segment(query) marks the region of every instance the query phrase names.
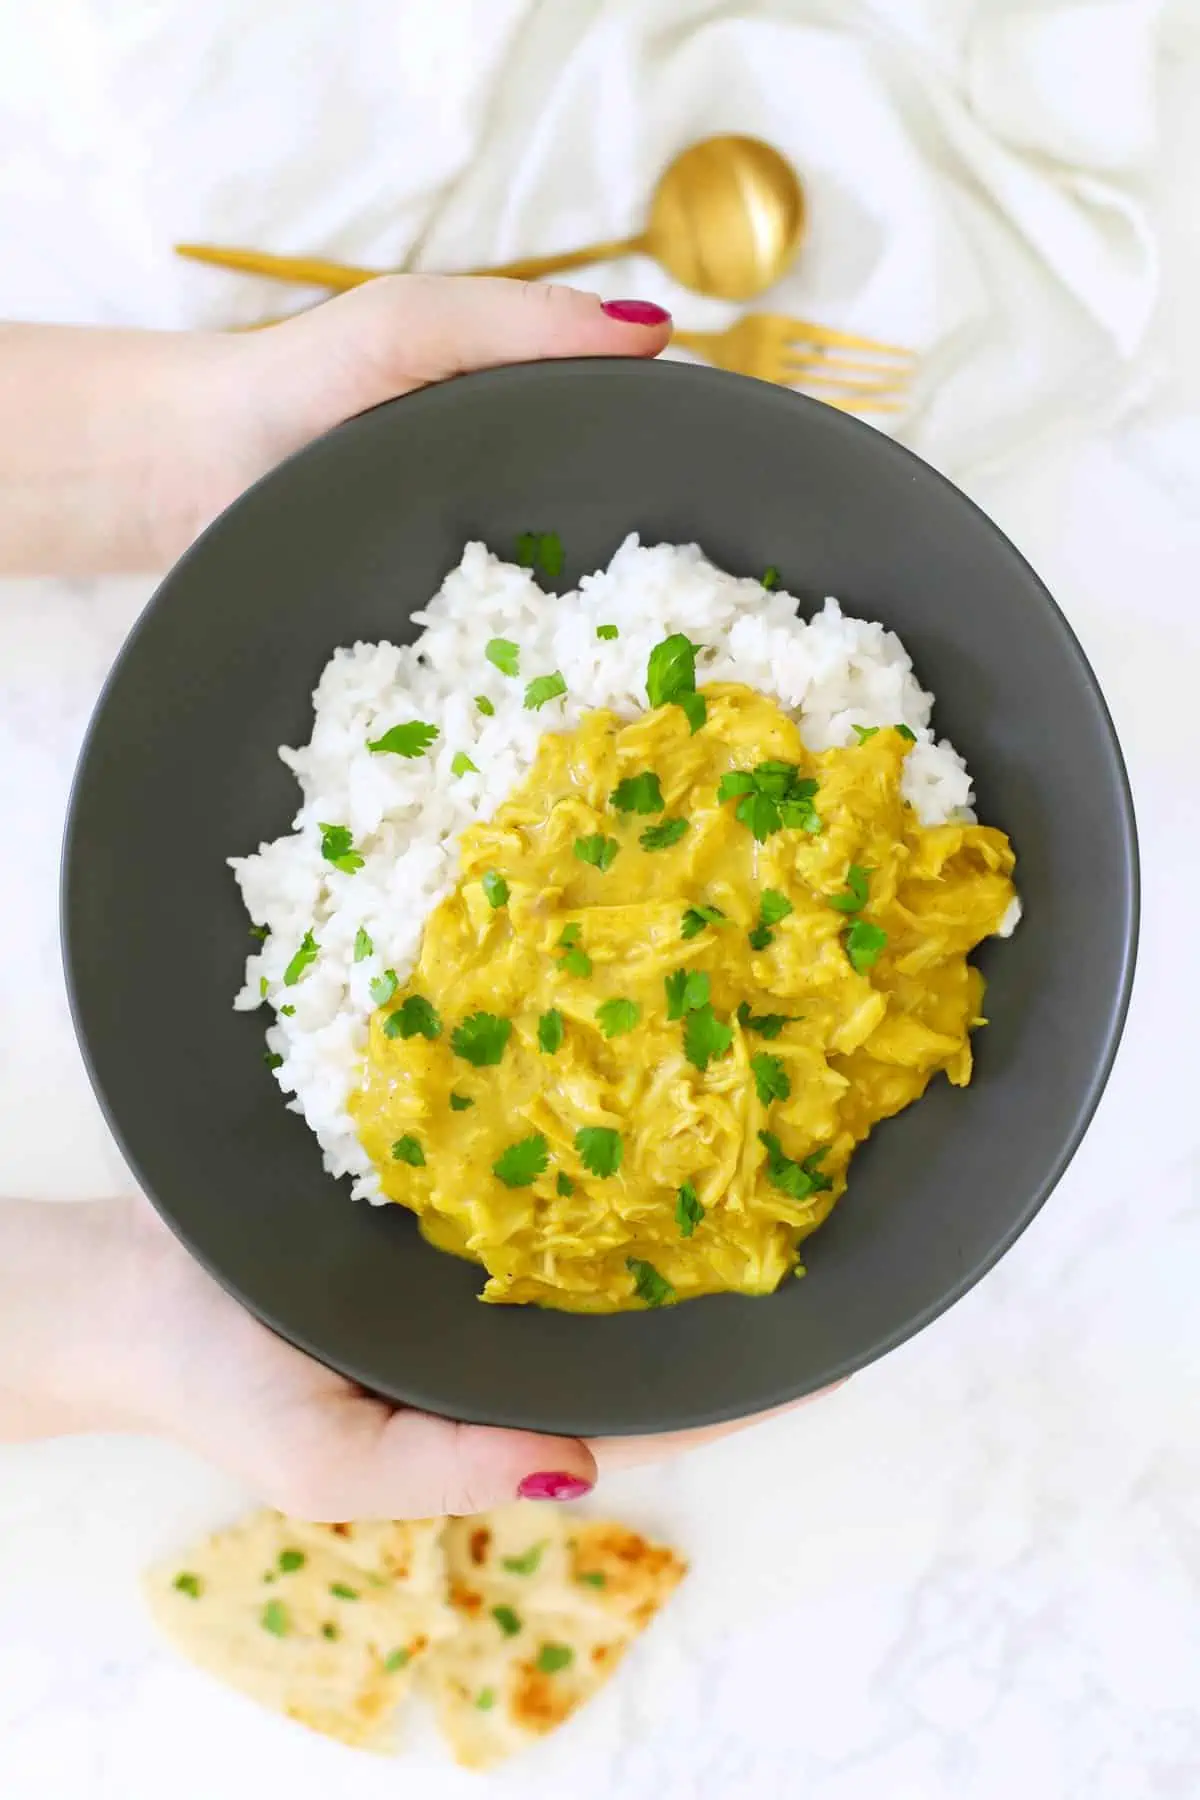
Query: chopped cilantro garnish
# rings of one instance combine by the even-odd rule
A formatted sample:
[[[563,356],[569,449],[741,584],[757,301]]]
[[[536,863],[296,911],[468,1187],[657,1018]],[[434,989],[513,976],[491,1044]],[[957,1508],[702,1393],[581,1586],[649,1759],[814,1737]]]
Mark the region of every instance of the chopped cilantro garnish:
[[[485,695],[475,695],[475,704],[478,710],[484,715],[489,717],[494,716],[495,710],[494,703]]]
[[[342,1582],[332,1582],[329,1587],[329,1591],[332,1596],[349,1601],[357,1601],[361,1597],[358,1590]]]
[[[546,1642],[541,1645],[536,1660],[536,1666],[539,1671],[546,1674],[553,1674],[566,1668],[574,1661],[574,1650],[569,1646],[560,1643]]]
[[[717,797],[719,804],[725,804],[729,799],[752,794],[756,791],[755,778],[749,770],[731,770],[722,775],[718,784]]]
[[[294,1005],[289,1004],[285,1004],[279,1007],[280,1016],[294,1016],[296,1009]]]
[[[739,1005],[737,1012],[738,1023],[744,1031],[753,1031],[769,1040],[777,1039],[785,1024],[791,1022],[797,1022],[798,1016],[772,1014],[760,1015],[753,1015],[748,1002],[743,1001]]]
[[[539,1048],[544,1054],[555,1055],[563,1043],[565,1030],[563,1015],[559,1009],[553,1008],[541,1014],[539,1018],[537,1032]]]
[[[474,1106],[475,1102],[472,1098],[463,1095],[457,1092],[451,1092],[449,1096],[449,1103],[452,1111],[459,1112],[467,1110]]]
[[[750,1065],[754,1076],[757,1094],[760,1102],[765,1108],[775,1100],[787,1100],[791,1092],[791,1083],[781,1060],[776,1056],[760,1052],[752,1057]]]
[[[558,533],[526,531],[517,536],[515,548],[515,559],[520,566],[532,569],[538,567],[549,579],[555,579],[561,574],[563,566],[563,547]]]
[[[709,905],[701,904],[689,908],[682,914],[681,929],[681,937],[686,940],[695,937],[709,925],[719,926],[727,922],[725,913],[720,909]]]
[[[640,1258],[628,1257],[625,1265],[634,1278],[636,1297],[640,1299],[649,1307],[657,1307],[673,1302],[677,1296],[672,1284],[656,1270],[652,1264]]]
[[[317,959],[319,948],[311,930],[305,932],[300,946],[288,964],[283,977],[285,986],[294,986],[312,963]]]
[[[693,736],[707,721],[707,704],[704,696],[697,692],[681,694],[676,701],[688,721]]]
[[[774,925],[794,912],[793,904],[787,896],[775,889],[768,888],[763,890],[760,899],[760,917],[765,925]]]
[[[370,996],[377,1006],[384,1006],[393,998],[398,986],[398,980],[394,970],[388,969],[380,976],[373,978],[369,984]]]
[[[598,1588],[604,1588],[607,1583],[607,1576],[604,1570],[581,1571],[576,1575],[577,1582]]]
[[[777,1135],[767,1131],[759,1131],[759,1139],[767,1151],[767,1173],[769,1181],[792,1199],[802,1201],[814,1193],[831,1189],[833,1182],[820,1171],[820,1163],[829,1152],[826,1146],[813,1152],[800,1163],[785,1155]]]
[[[596,1010],[596,1020],[604,1036],[609,1039],[628,1033],[636,1027],[641,1015],[641,1006],[629,998],[613,998],[602,1003]]]
[[[524,709],[529,710],[538,710],[549,701],[565,694],[567,690],[565,679],[558,670],[550,674],[536,677],[527,684],[524,697]]]
[[[684,1051],[688,1061],[703,1073],[707,1068],[709,1061],[723,1056],[728,1050],[732,1041],[732,1027],[718,1020],[710,1003],[686,1013],[684,1025]]]
[[[596,628],[596,637],[601,640],[608,641],[616,640],[619,636],[619,631],[616,624],[600,624]]]
[[[530,1575],[537,1571],[549,1540],[544,1539],[537,1542],[526,1551],[518,1555],[502,1557],[502,1565],[506,1570],[518,1575]]]
[[[678,1188],[675,1218],[682,1237],[690,1237],[705,1217],[706,1210],[700,1201],[692,1182],[686,1182]]]
[[[768,590],[773,589],[779,581],[779,569],[774,565],[769,565],[764,571],[761,577],[761,585]]]
[[[720,804],[736,798],[735,817],[750,829],[757,840],[763,842],[783,828],[816,833],[824,829],[812,803],[819,787],[815,780],[800,777],[798,766],[770,759],[750,770],[727,771],[718,784],[717,797]]]
[[[669,1020],[679,1020],[688,1012],[696,1010],[706,1004],[710,997],[710,978],[707,972],[678,969],[664,978]]]
[[[493,1165],[493,1174],[509,1188],[528,1187],[548,1166],[549,1152],[546,1137],[538,1132],[507,1147]]]
[[[479,773],[478,767],[464,751],[457,751],[454,756],[451,765],[451,773],[456,777],[461,777],[469,773]]]
[[[264,1050],[263,1055],[263,1059],[268,1069],[272,1071],[282,1066],[284,1059],[279,1053],[272,1052],[268,1050]]]
[[[440,734],[438,727],[423,721],[411,721],[393,727],[376,740],[368,740],[367,748],[374,753],[395,753],[407,759],[415,759],[425,754]]]
[[[480,1690],[475,1699],[474,1704],[478,1710],[491,1710],[495,1704],[496,1697],[495,1690],[489,1687]]]
[[[252,924],[249,928],[249,935],[261,942],[266,940],[270,934],[269,927],[256,924]]]
[[[591,975],[593,970],[592,959],[581,949],[573,947],[566,949],[561,959],[561,968],[568,974],[576,978],[585,979]]]
[[[610,796],[610,802],[617,811],[645,814],[660,812],[665,808],[658,775],[648,770],[621,780]]]
[[[430,1002],[422,996],[412,994],[407,996],[399,1008],[392,1012],[384,1022],[383,1029],[386,1036],[406,1040],[418,1034],[430,1041],[436,1040],[441,1032],[441,1022],[439,1014]]]
[[[879,726],[863,726],[854,722],[851,729],[855,732],[860,746],[878,733]]]
[[[862,973],[874,965],[888,941],[886,931],[864,919],[856,919],[845,934],[845,946],[850,963],[857,972]]]
[[[336,1641],[341,1637],[340,1629],[337,1624],[331,1621],[322,1622],[321,1629],[321,1633],[323,1638],[329,1641]]]
[[[389,1652],[384,1661],[384,1668],[386,1672],[396,1672],[404,1668],[411,1659],[411,1653],[406,1647],[398,1647]]]
[[[418,1139],[411,1134],[405,1134],[393,1143],[391,1153],[393,1159],[413,1167],[423,1167],[427,1164],[424,1152]]]
[[[173,1584],[174,1588],[194,1599],[198,1599],[204,1591],[204,1583],[202,1578],[194,1572],[188,1571],[181,1571],[175,1578]]]
[[[646,683],[650,707],[658,707],[678,700],[681,695],[695,691],[695,658],[698,647],[681,632],[669,636],[652,649],[648,660]]]
[[[268,992],[268,982],[266,976],[261,976],[259,984],[259,995],[260,999],[266,999]]]
[[[515,1636],[521,1631],[522,1627],[521,1621],[514,1609],[506,1605],[500,1605],[492,1608],[492,1615],[498,1625],[505,1636]]]
[[[769,928],[759,923],[748,932],[748,940],[752,948],[757,951],[765,950],[773,941],[773,933]]]
[[[583,837],[575,838],[574,853],[577,859],[604,872],[610,868],[620,849],[619,843],[616,839],[598,833]]]
[[[503,674],[512,677],[519,675],[519,648],[513,641],[503,638],[493,638],[486,644],[485,653],[486,659]]]
[[[621,1166],[623,1155],[623,1144],[619,1131],[606,1127],[583,1127],[575,1133],[575,1148],[581,1160],[590,1173],[598,1178],[607,1178],[616,1174]]]
[[[867,902],[869,877],[874,871],[852,863],[848,868],[845,885],[846,892],[827,897],[831,907],[840,912],[850,914],[860,912]]]
[[[574,1191],[574,1183],[570,1177],[561,1171],[556,1178],[556,1191],[560,1197],[569,1197]]]
[[[451,1036],[451,1048],[455,1054],[477,1067],[499,1065],[513,1029],[510,1020],[482,1011],[466,1017]]]
[[[343,873],[352,874],[363,867],[365,858],[353,848],[352,832],[347,826],[322,823],[318,826],[322,834],[321,853],[323,858]]]
[[[306,1553],[296,1548],[286,1548],[279,1553],[278,1560],[278,1565],[280,1572],[285,1573],[295,1572],[304,1566],[307,1560]]]
[[[357,931],[354,942],[353,961],[357,963],[370,957],[374,952],[374,946],[371,938],[364,927],[360,926]]]
[[[290,1618],[286,1607],[280,1600],[272,1599],[266,1603],[260,1616],[260,1624],[266,1631],[278,1637],[285,1637],[290,1632]]]
[[[689,829],[688,821],[677,817],[665,819],[643,830],[639,837],[639,843],[646,851],[654,851],[668,848],[679,842]]]
[[[582,927],[579,922],[572,921],[565,926],[558,941],[559,946],[565,949],[575,948],[579,945]]]
[[[489,870],[481,877],[481,886],[490,906],[496,911],[505,906],[510,898],[510,890],[507,882],[498,871]]]
[[[907,724],[901,723],[894,726],[897,733],[906,741],[914,744],[917,740],[916,734]]]

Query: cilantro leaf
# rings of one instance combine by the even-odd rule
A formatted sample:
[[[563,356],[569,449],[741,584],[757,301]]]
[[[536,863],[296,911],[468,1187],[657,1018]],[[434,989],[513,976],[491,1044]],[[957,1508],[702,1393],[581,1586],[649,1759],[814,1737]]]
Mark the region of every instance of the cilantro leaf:
[[[682,1237],[691,1237],[706,1215],[706,1210],[702,1204],[692,1183],[686,1182],[678,1188],[675,1218]]]
[[[457,751],[454,756],[451,765],[451,774],[456,777],[461,777],[469,773],[479,773],[478,767],[464,751]]]
[[[794,913],[794,905],[787,896],[775,889],[768,888],[763,890],[760,900],[760,918],[765,925],[773,925]]]
[[[486,1711],[491,1709],[495,1704],[496,1696],[494,1688],[487,1687],[480,1690],[475,1699],[474,1704],[477,1709]]]
[[[766,926],[759,922],[748,933],[748,940],[751,948],[760,952],[770,946],[774,939],[774,933]]]
[[[284,1059],[280,1054],[264,1050],[263,1055],[263,1059],[268,1069],[272,1071],[282,1066]]]
[[[769,1181],[792,1199],[802,1201],[819,1191],[829,1191],[833,1182],[821,1172],[819,1165],[828,1152],[827,1146],[820,1148],[798,1163],[785,1154],[777,1136],[767,1131],[760,1131],[758,1135],[767,1152],[767,1173]]]
[[[575,1148],[581,1160],[590,1173],[599,1178],[611,1177],[619,1171],[623,1156],[623,1142],[618,1131],[606,1127],[583,1127],[575,1133]]]
[[[287,1004],[280,1006],[279,1011],[281,1016],[294,1016],[296,1009],[294,1005]]]
[[[768,759],[755,766],[752,773],[757,791],[777,801],[787,797],[795,784],[798,773],[797,766],[779,759]]]
[[[901,723],[894,726],[895,731],[906,741],[910,743],[917,743],[917,738],[916,734],[907,724]]]
[[[536,1660],[536,1666],[539,1671],[546,1674],[553,1674],[567,1668],[574,1660],[574,1650],[570,1646],[558,1643],[546,1642],[541,1645]]]
[[[463,1095],[457,1092],[451,1092],[449,1096],[449,1104],[452,1111],[461,1112],[469,1109],[474,1106],[475,1102],[472,1098]]]
[[[641,1015],[641,1008],[639,1004],[628,998],[613,998],[602,1003],[596,1010],[596,1019],[604,1036],[609,1039],[628,1033],[636,1027]]]
[[[697,647],[682,633],[670,635],[652,649],[648,660],[646,684],[650,707],[658,707],[678,700],[680,696],[695,692],[695,658]]]
[[[529,710],[538,710],[549,701],[565,694],[567,690],[565,679],[558,670],[550,674],[534,678],[527,684],[524,699],[524,709]]]
[[[728,1050],[732,1041],[732,1027],[718,1020],[710,1002],[686,1013],[684,1028],[684,1049],[687,1060],[703,1073],[711,1060],[723,1056]]]
[[[697,692],[678,695],[676,702],[683,712],[689,723],[692,736],[707,722],[707,703],[705,697]]]
[[[305,932],[300,946],[288,964],[283,977],[284,985],[289,987],[297,984],[306,970],[317,959],[319,948],[311,930]]]
[[[507,1147],[493,1164],[493,1174],[509,1188],[528,1187],[548,1167],[549,1153],[546,1137],[540,1133],[535,1133]]]
[[[340,1581],[334,1581],[329,1586],[329,1591],[332,1596],[349,1601],[358,1601],[361,1597],[358,1590]]]
[[[193,1599],[198,1599],[204,1591],[204,1583],[202,1577],[190,1571],[181,1571],[174,1579],[173,1586],[176,1590],[186,1594]]]
[[[269,927],[256,924],[252,924],[249,928],[249,935],[261,942],[266,940],[270,934]]]
[[[391,728],[378,739],[368,740],[367,748],[374,753],[394,753],[411,760],[418,758],[425,754],[440,734],[438,727],[423,721],[410,721]]]
[[[862,918],[855,920],[845,934],[845,946],[851,966],[861,974],[874,965],[888,941],[886,931]]]
[[[405,1667],[411,1657],[411,1652],[405,1647],[399,1647],[388,1653],[384,1660],[384,1668],[386,1672],[396,1672]]]
[[[510,897],[510,889],[505,879],[496,870],[488,870],[481,878],[481,886],[490,906],[496,911],[506,905]]]
[[[341,1636],[340,1630],[336,1623],[330,1621],[322,1622],[321,1629],[321,1633],[323,1638],[329,1641],[337,1641]]]
[[[879,732],[879,726],[863,726],[854,722],[852,729],[857,736],[859,745],[863,744]]]
[[[278,1637],[287,1636],[291,1628],[290,1617],[284,1604],[275,1598],[265,1605],[260,1616],[260,1624],[266,1631]]]
[[[364,927],[359,925],[354,942],[353,959],[356,964],[374,954],[374,946],[371,938]]]
[[[654,851],[668,848],[679,842],[689,829],[689,822],[681,817],[663,819],[658,824],[647,827],[639,836],[639,844],[647,851]]]
[[[573,921],[565,925],[558,942],[559,946],[565,949],[575,948],[579,945],[582,927],[579,922]]]
[[[764,571],[761,577],[761,584],[764,589],[771,590],[776,586],[779,580],[779,569],[774,565],[769,565]]]
[[[539,567],[548,578],[555,579],[561,574],[563,566],[563,547],[558,533],[526,531],[517,536],[515,548],[515,559],[520,566],[532,569]]]
[[[556,1191],[560,1197],[569,1197],[574,1191],[574,1183],[570,1177],[561,1171],[556,1178]]]
[[[307,1560],[306,1554],[301,1550],[294,1548],[285,1548],[278,1555],[278,1567],[281,1573],[291,1573],[303,1567]]]
[[[756,791],[746,795],[739,801],[735,811],[735,817],[749,828],[757,841],[764,842],[783,828],[779,805],[770,796]]]
[[[819,786],[815,780],[800,777],[798,766],[773,758],[758,765],[751,771],[735,770],[727,772],[718,784],[718,802],[722,804],[737,797],[735,816],[751,830],[757,841],[763,842],[783,828],[820,832],[823,825],[812,803]]]
[[[662,794],[658,775],[652,771],[644,771],[636,775],[622,779],[610,795],[610,804],[619,811],[649,814],[663,811],[665,803]]]
[[[610,868],[620,849],[619,843],[616,839],[598,833],[583,837],[575,838],[574,853],[577,859],[604,872]]]
[[[706,904],[699,904],[687,909],[682,916],[681,927],[681,937],[686,940],[695,937],[708,925],[719,926],[727,922],[727,917],[721,909]]]
[[[672,1284],[656,1270],[652,1264],[640,1258],[628,1257],[625,1265],[634,1278],[636,1297],[640,1299],[649,1307],[657,1307],[674,1302],[677,1296]]]
[[[485,695],[475,695],[475,704],[478,710],[484,715],[490,717],[495,715],[495,707],[493,702]]]
[[[706,1004],[710,997],[710,978],[707,972],[678,969],[664,978],[669,1020],[680,1020],[687,1012],[694,1011]]]
[[[543,1539],[534,1544],[526,1551],[517,1555],[502,1557],[502,1567],[512,1573],[522,1575],[530,1575],[537,1571],[549,1540]]]
[[[418,1034],[430,1041],[436,1040],[441,1032],[441,1022],[439,1014],[429,1001],[420,995],[411,994],[406,997],[401,1006],[390,1014],[383,1025],[385,1035],[393,1039],[397,1037],[406,1040]]]
[[[418,1139],[410,1134],[405,1134],[393,1143],[391,1151],[392,1159],[413,1167],[426,1167],[426,1160],[423,1149]]]
[[[607,1583],[607,1576],[604,1570],[580,1571],[576,1577],[578,1582],[598,1588],[604,1588]]]
[[[323,823],[318,826],[322,834],[321,853],[323,858],[342,872],[351,874],[364,867],[364,857],[353,848],[352,834],[348,827]]]
[[[499,1065],[512,1031],[511,1021],[481,1010],[469,1016],[456,1028],[451,1037],[451,1048],[455,1054],[477,1067]]]
[[[555,1008],[541,1013],[538,1023],[537,1034],[539,1047],[542,1052],[549,1055],[555,1055],[564,1041],[564,1020],[561,1011]]]
[[[775,1100],[787,1100],[791,1092],[791,1083],[781,1060],[776,1056],[760,1052],[752,1057],[750,1065],[754,1076],[757,1093],[760,1102],[765,1108]]]
[[[519,647],[513,641],[503,638],[492,638],[485,647],[485,658],[505,676],[516,677],[519,673]]]
[[[719,804],[724,804],[730,799],[754,793],[756,789],[755,777],[747,770],[731,770],[722,775],[718,784],[717,797]]]
[[[596,637],[601,640],[608,641],[616,640],[619,636],[618,627],[614,624],[601,624],[596,627]]]
[[[515,1636],[522,1630],[522,1622],[514,1610],[505,1604],[492,1608],[492,1615],[498,1625],[505,1636]]]
[[[518,566],[531,569],[534,565],[538,547],[538,534],[530,531],[519,534],[515,541],[514,552],[514,559]]]
[[[388,969],[381,976],[373,978],[369,984],[370,995],[376,1006],[384,1006],[391,1000],[397,990],[398,980],[394,970]]]
[[[737,1019],[743,1031],[753,1031],[770,1041],[778,1037],[785,1024],[797,1021],[794,1016],[771,1014],[757,1016],[752,1014],[749,1004],[743,1000],[737,1010]]]
[[[846,892],[827,897],[829,905],[836,910],[848,914],[859,912],[867,903],[869,877],[874,871],[852,863],[848,868],[845,885]]]
[[[561,958],[560,965],[564,972],[576,978],[583,979],[589,978],[593,971],[592,959],[581,948],[571,947],[566,950]]]

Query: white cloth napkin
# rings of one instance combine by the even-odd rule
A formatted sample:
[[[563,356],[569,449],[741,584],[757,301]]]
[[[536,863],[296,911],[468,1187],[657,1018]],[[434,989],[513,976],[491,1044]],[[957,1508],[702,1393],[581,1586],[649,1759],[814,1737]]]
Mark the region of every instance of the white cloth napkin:
[[[898,433],[961,479],[1052,430],[1092,423],[1120,400],[1155,299],[1155,252],[1138,191],[1154,140],[1154,48],[1161,0],[455,0],[218,0],[113,6],[105,0],[46,0],[0,26],[0,232],[0,312],[178,324],[248,319],[296,302],[288,289],[183,267],[169,253],[175,237],[197,237],[445,270],[622,235],[638,228],[656,175],[681,146],[716,130],[757,133],[791,156],[809,188],[812,230],[794,272],[758,304],[913,345],[926,359],[913,410]],[[681,291],[645,259],[633,259],[576,277],[604,291],[660,299],[685,326],[721,326],[736,310]]]

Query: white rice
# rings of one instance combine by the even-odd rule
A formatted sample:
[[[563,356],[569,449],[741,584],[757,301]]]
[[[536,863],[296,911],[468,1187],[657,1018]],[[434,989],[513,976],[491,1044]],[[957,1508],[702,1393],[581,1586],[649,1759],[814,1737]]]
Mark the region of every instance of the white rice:
[[[280,748],[304,796],[290,833],[231,863],[249,913],[271,935],[248,960],[238,1010],[269,1004],[278,1013],[265,1041],[282,1060],[275,1078],[319,1139],[330,1174],[352,1176],[354,1197],[380,1199],[378,1179],[357,1138],[347,1102],[356,1084],[371,1010],[370,980],[391,968],[403,985],[417,958],[425,918],[455,882],[459,831],[492,813],[530,769],[542,733],[574,726],[588,709],[606,706],[631,717],[645,705],[645,672],[650,649],[668,634],[682,631],[706,649],[698,660],[698,681],[738,681],[773,697],[797,719],[805,745],[815,751],[854,742],[853,725],[907,724],[918,738],[904,767],[904,793],[924,824],[973,818],[971,781],[962,757],[930,728],[932,697],[919,687],[901,640],[878,623],[848,618],[833,598],[807,623],[797,617],[794,597],[718,570],[693,546],[642,546],[630,535],[609,564],[565,598],[544,593],[531,574],[472,542],[427,609],[414,615],[422,634],[409,646],[361,643],[335,651],[314,692],[314,735],[303,749]],[[412,718],[436,724],[439,734],[429,753],[415,760],[368,751],[367,741]],[[321,822],[348,826],[365,865],[352,875],[340,872],[321,856]],[[528,679],[560,670],[568,695],[535,712],[522,705]],[[520,645],[520,678],[506,678],[485,659],[484,646],[495,636]],[[308,930],[321,951],[299,983],[285,988],[283,974]],[[373,941],[375,954],[355,964],[352,949],[361,926]],[[464,750],[480,772],[455,778],[450,764]],[[596,638],[601,623],[619,627],[616,641]],[[494,704],[492,717],[475,706],[480,693]]]

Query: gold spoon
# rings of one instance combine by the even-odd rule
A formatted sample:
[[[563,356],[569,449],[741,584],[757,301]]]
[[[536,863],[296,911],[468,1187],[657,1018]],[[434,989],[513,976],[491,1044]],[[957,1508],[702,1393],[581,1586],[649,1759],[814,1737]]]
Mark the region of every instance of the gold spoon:
[[[471,272],[530,279],[632,254],[650,255],[681,285],[708,296],[729,300],[749,300],[774,285],[791,266],[807,228],[804,192],[796,172],[781,154],[759,139],[729,134],[702,140],[681,153],[663,173],[653,196],[646,228],[639,235],[553,255],[527,258]],[[344,291],[384,272],[319,259],[276,256],[255,251],[180,243],[176,252],[190,259],[280,279]]]

